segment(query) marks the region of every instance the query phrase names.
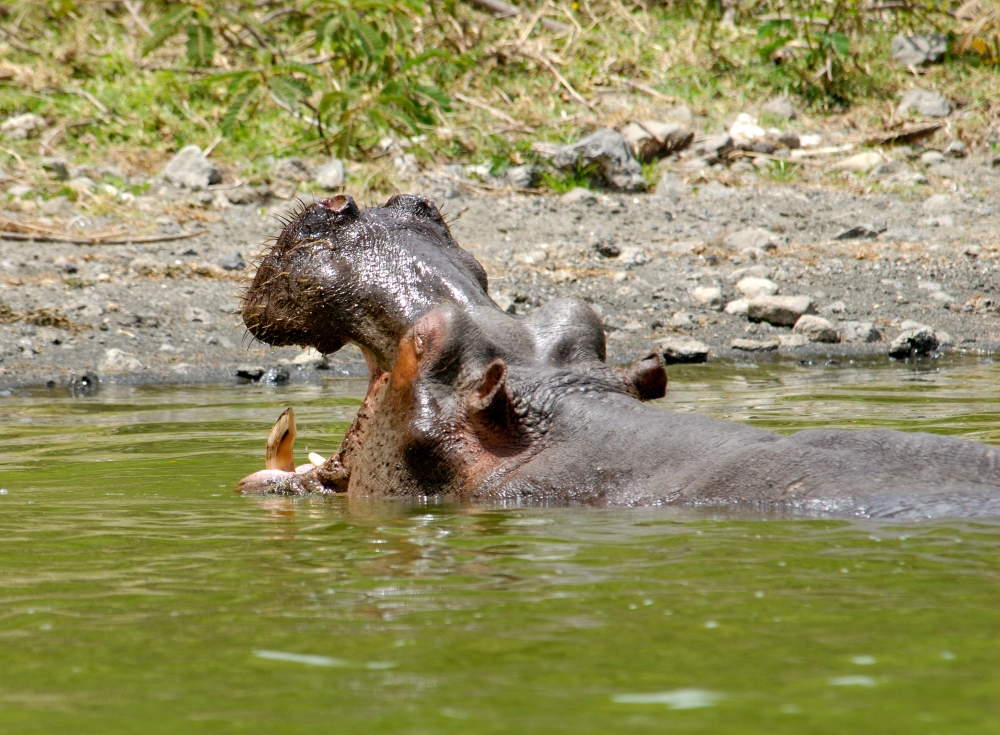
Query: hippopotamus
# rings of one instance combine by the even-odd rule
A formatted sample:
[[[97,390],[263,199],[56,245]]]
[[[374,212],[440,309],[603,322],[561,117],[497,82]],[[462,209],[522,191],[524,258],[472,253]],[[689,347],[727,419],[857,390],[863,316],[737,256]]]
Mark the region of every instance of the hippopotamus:
[[[343,237],[339,220],[307,235],[310,243],[355,243],[313,264],[290,265],[308,245],[291,224],[263,264],[245,302],[244,316],[252,333],[263,339],[332,346],[356,340],[378,369],[360,413],[364,423],[335,482],[322,472],[331,459],[313,469],[293,467],[288,415],[274,429],[268,443],[272,469],[245,478],[238,489],[244,492],[344,492],[350,497],[433,497],[461,501],[509,504],[580,504],[606,506],[701,506],[812,516],[903,518],[1000,515],[1000,448],[955,438],[881,430],[808,430],[785,436],[732,422],[672,412],[643,403],[635,378],[603,366],[603,331],[594,331],[593,318],[579,303],[561,313],[570,315],[569,323],[543,318],[515,320],[489,304],[485,276],[468,255],[459,255],[444,223],[424,199],[416,218],[432,220],[433,226],[414,223],[414,197],[354,213]],[[409,256],[426,267],[405,266],[410,296],[371,300],[374,278],[353,287],[344,275],[388,246],[396,267]],[[338,298],[358,315],[358,325],[312,323],[310,313],[343,317],[344,308],[312,296],[299,299],[286,281],[275,288],[292,337],[270,322],[265,329],[250,318],[271,308],[275,276],[293,273],[308,294],[325,294],[338,284]],[[655,360],[637,372],[642,376],[656,375]],[[332,201],[318,204],[332,210],[354,204]],[[437,264],[454,269],[449,276],[430,271]],[[465,273],[465,291],[453,288]],[[548,344],[570,345],[552,354]]]

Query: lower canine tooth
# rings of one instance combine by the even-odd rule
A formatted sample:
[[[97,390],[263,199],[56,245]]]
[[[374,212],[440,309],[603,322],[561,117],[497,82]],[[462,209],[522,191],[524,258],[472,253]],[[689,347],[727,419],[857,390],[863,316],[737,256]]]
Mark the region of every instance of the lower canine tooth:
[[[325,463],[325,458],[318,454],[319,453],[311,452],[307,455],[309,460],[314,466],[319,466]]]

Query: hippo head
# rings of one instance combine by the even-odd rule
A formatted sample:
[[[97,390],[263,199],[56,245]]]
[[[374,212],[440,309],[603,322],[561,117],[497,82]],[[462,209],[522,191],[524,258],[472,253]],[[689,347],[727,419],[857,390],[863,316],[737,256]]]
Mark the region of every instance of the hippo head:
[[[393,195],[384,206],[360,210],[351,197],[340,195],[304,206],[288,223],[260,263],[254,281],[243,298],[241,313],[251,335],[268,344],[312,346],[324,353],[334,352],[350,341],[364,346],[383,370],[392,365],[401,335],[421,314],[446,299],[468,310],[484,304],[494,308],[487,294],[487,276],[477,260],[457,245],[434,203],[414,195]]]
[[[474,320],[455,305],[446,302],[418,319],[400,341],[396,360],[381,395],[362,451],[352,470],[349,494],[469,497],[475,489],[487,487],[501,479],[508,470],[522,465],[545,446],[553,404],[565,395],[595,393],[634,396],[634,387],[597,363],[591,371],[579,365],[567,367],[506,362],[502,349],[483,334]]]

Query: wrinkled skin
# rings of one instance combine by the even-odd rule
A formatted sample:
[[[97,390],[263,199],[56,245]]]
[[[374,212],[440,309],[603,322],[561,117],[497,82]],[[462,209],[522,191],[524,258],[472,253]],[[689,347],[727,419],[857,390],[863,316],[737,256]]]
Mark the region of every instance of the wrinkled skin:
[[[437,212],[406,197],[332,222],[317,206],[334,212],[354,204],[340,197],[309,207],[284,233],[264,262],[244,305],[244,317],[255,336],[273,343],[311,344],[326,352],[352,340],[363,348],[373,374],[368,395],[341,452],[316,468],[245,478],[240,488],[244,492],[345,492],[352,497],[443,497],[458,500],[510,503],[743,507],[792,514],[894,518],[1000,515],[1000,448],[952,438],[887,431],[805,431],[786,437],[734,423],[650,408],[637,398],[662,393],[665,377],[658,359],[640,361],[625,375],[605,367],[603,331],[594,312],[580,302],[557,302],[521,321],[502,313],[488,299],[483,271],[455,245]]]
[[[452,306],[441,306],[423,317],[400,343],[399,357],[380,396],[370,435],[355,466],[347,492],[357,496],[445,496],[453,499],[517,504],[668,505],[740,507],[792,514],[915,519],[936,516],[1000,516],[1000,448],[948,437],[881,430],[808,430],[785,436],[731,422],[655,409],[638,401],[616,383],[555,368],[512,371],[470,318]]]
[[[385,372],[394,366],[401,338],[418,318],[439,304],[452,303],[473,319],[515,370],[528,366],[554,366],[585,374],[599,374],[641,400],[663,396],[667,377],[659,356],[643,358],[624,372],[605,365],[605,334],[599,317],[583,300],[557,299],[523,319],[502,312],[487,295],[487,275],[478,261],[458,246],[433,202],[412,195],[396,195],[383,206],[360,210],[351,197],[339,196],[306,205],[285,227],[271,250],[264,257],[240,309],[250,333],[268,344],[312,346],[327,355],[351,341],[362,349],[371,377],[367,396],[338,453],[314,470],[287,473],[273,468],[244,479],[239,488],[243,492],[264,492],[278,488],[288,491],[336,492],[346,489],[353,458],[363,444],[375,404],[375,394],[385,385]]]

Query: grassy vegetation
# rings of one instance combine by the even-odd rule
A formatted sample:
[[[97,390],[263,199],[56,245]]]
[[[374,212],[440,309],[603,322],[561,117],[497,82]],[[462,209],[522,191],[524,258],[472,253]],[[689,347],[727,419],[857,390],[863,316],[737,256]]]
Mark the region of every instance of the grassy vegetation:
[[[365,164],[370,188],[384,186],[383,138],[395,136],[421,161],[490,162],[495,170],[532,160],[531,143],[541,140],[567,141],[595,128],[683,103],[716,124],[777,94],[788,94],[812,116],[839,115],[848,125],[875,130],[893,124],[891,108],[899,92],[915,83],[940,89],[963,104],[965,112],[951,132],[972,140],[987,138],[1000,106],[996,7],[984,1],[960,7],[926,0],[873,4],[865,0],[695,0],[654,4],[616,0],[524,0],[520,16],[497,19],[457,0],[214,0],[150,1],[17,0],[0,4],[0,118],[27,111],[42,115],[51,125],[33,140],[0,140],[0,164],[9,170],[32,168],[41,156],[59,155],[77,162],[113,162],[124,170],[156,170],[171,152],[195,142],[251,178],[264,170],[272,157],[336,155]],[[951,33],[956,54],[922,72],[920,80],[889,62],[889,41],[900,29]],[[565,33],[543,28],[543,17],[565,26]]]

